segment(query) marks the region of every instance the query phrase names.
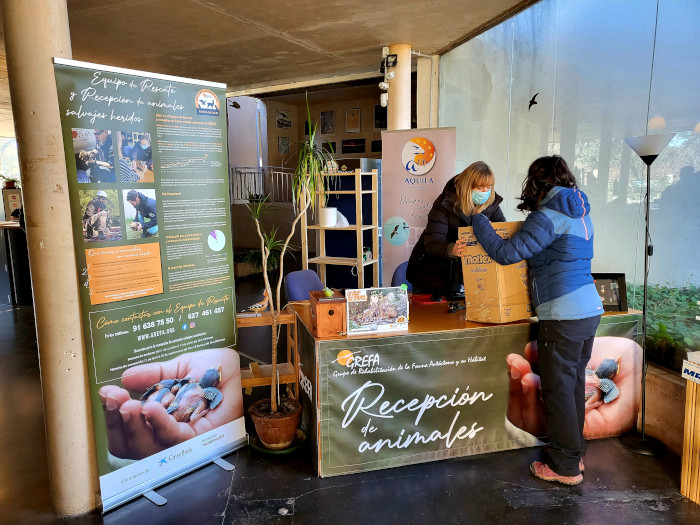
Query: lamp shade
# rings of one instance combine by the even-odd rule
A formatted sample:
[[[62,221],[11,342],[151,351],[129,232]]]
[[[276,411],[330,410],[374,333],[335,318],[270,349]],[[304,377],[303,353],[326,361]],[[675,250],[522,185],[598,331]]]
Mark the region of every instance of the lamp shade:
[[[651,165],[661,152],[669,143],[675,137],[676,133],[667,133],[663,134],[645,135],[633,137],[626,137],[624,140],[640,157],[647,165]]]

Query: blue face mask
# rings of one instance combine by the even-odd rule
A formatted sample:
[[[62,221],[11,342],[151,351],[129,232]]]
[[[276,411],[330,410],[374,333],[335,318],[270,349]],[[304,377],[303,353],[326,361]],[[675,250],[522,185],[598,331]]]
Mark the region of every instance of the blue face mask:
[[[148,149],[149,146],[150,148],[150,144],[141,144],[142,149]]]
[[[472,198],[474,203],[478,205],[484,204],[489,198],[492,190],[488,190],[487,192],[475,191],[472,192]]]

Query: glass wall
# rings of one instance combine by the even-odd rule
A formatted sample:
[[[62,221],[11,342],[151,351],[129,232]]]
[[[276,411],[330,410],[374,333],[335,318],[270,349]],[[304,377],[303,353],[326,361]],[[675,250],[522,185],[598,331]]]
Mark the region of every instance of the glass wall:
[[[700,214],[697,204],[700,187],[700,28],[700,2],[693,0],[586,0],[545,0],[441,57],[439,126],[457,128],[458,171],[477,159],[488,162],[497,174],[496,191],[504,197],[507,220],[523,220],[523,215],[515,209],[527,168],[536,157],[556,153],[562,155],[573,169],[580,185],[590,198],[596,231],[593,271],[625,273],[630,308],[640,309],[644,266],[644,202],[646,187],[646,167],[624,141],[624,137],[671,131],[679,133],[651,167],[650,237],[655,250],[650,258],[648,344],[650,359],[672,368],[679,368],[686,350],[700,350],[700,247]]]

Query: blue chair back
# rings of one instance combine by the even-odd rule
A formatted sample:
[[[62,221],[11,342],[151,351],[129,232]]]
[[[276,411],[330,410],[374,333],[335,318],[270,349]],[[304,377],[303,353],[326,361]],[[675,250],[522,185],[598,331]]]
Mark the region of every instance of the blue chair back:
[[[396,286],[400,286],[402,284],[406,284],[408,287],[408,291],[412,291],[412,287],[411,283],[407,281],[406,272],[408,261],[404,261],[395,270],[392,276],[391,285],[392,287]]]
[[[309,292],[323,290],[324,286],[315,271],[311,270],[292,271],[284,277],[284,283],[285,293],[288,301],[294,301],[309,300]]]

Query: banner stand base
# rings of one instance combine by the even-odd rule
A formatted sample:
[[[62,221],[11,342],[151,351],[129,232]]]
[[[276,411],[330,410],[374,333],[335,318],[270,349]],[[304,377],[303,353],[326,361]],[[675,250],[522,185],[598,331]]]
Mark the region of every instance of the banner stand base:
[[[222,458],[220,457],[213,460],[212,463],[218,466],[224,470],[229,472],[234,470],[235,466],[230,463]]]
[[[162,506],[167,504],[167,499],[161,496],[157,493],[152,490],[143,493],[143,497],[144,497],[153,503],[158,506]]]

